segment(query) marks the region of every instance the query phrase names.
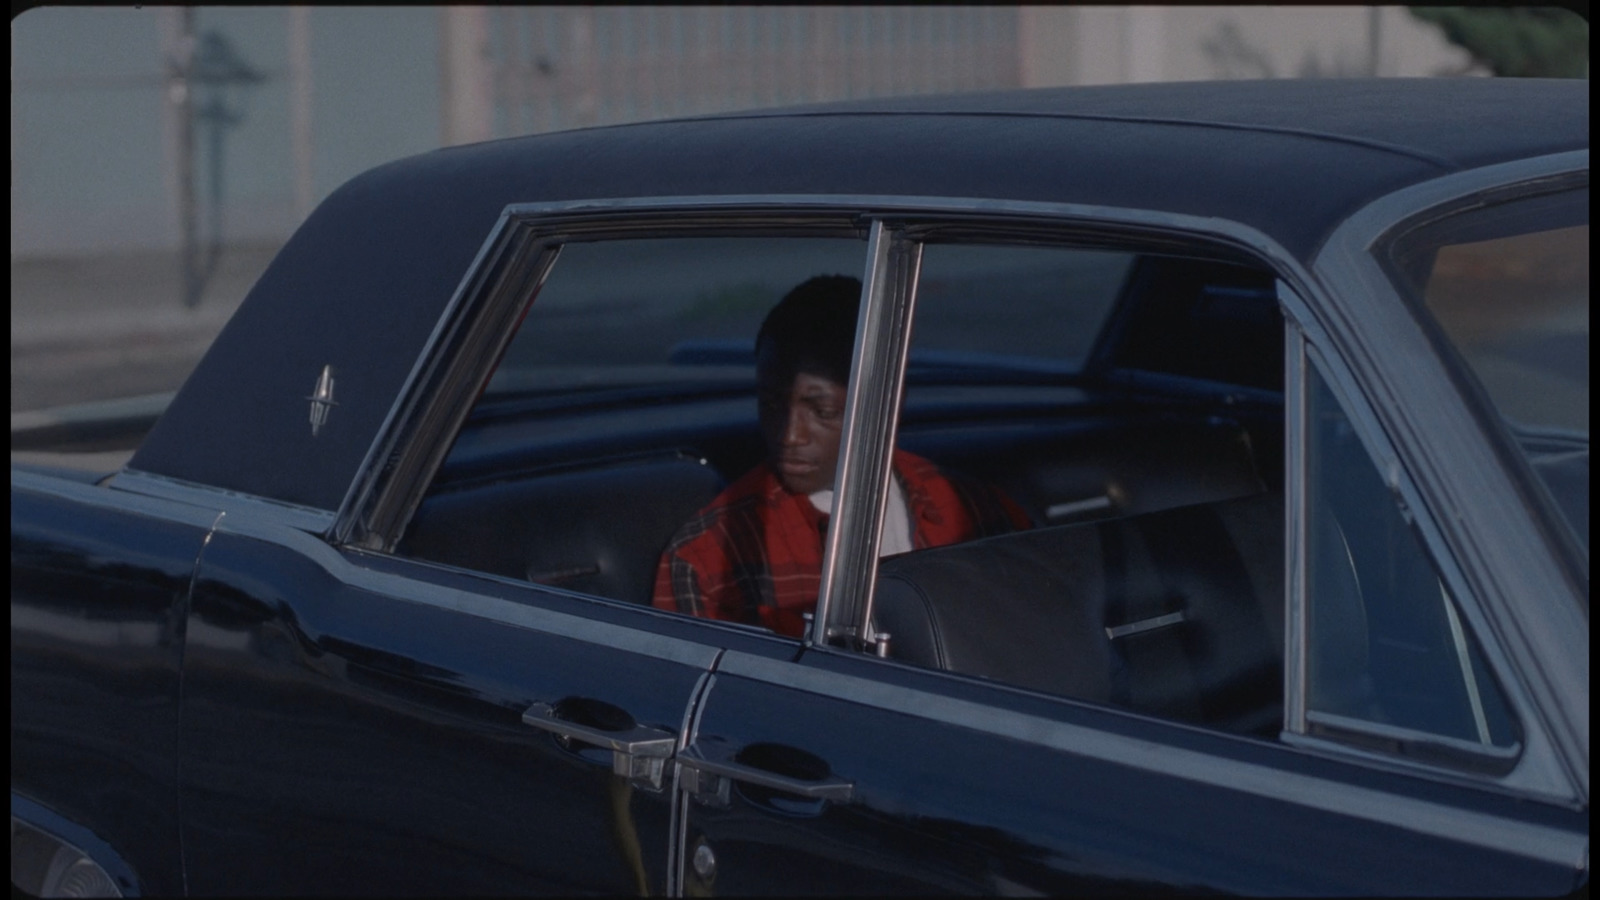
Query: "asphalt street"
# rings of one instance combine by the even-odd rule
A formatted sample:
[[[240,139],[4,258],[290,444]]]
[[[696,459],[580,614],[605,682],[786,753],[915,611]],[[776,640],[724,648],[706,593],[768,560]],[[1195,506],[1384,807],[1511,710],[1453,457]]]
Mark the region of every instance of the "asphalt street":
[[[232,248],[222,254],[197,308],[183,306],[180,262],[176,253],[131,253],[90,257],[13,259],[11,269],[11,409],[13,413],[68,404],[171,391],[180,386],[279,248],[273,245]]]

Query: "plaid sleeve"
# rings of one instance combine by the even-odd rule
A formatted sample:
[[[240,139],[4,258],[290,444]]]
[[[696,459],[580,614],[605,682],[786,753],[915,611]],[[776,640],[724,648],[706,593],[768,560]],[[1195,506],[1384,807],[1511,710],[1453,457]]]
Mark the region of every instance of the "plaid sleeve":
[[[665,610],[694,614],[703,604],[698,587],[698,581],[692,568],[677,552],[678,541],[674,541],[660,559],[651,603],[654,607]]]
[[[743,588],[751,576],[748,570],[765,571],[764,555],[759,545],[759,528],[753,531],[757,539],[754,551],[743,547],[750,542],[737,540],[736,536],[748,531],[746,503],[715,503],[683,525],[664,553],[658,568],[652,603],[655,607],[705,618],[733,621],[755,622],[755,611],[746,600]]]

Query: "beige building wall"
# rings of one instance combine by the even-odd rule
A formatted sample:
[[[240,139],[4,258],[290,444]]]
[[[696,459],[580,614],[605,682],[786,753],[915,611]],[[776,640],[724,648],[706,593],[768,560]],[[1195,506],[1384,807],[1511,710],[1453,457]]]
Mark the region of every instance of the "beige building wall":
[[[1137,6],[1109,7],[1023,6],[1019,23],[1021,46],[1021,83],[1026,86],[1253,78],[1382,76],[1393,77],[1481,74],[1464,51],[1448,43],[1438,29],[1416,20],[1404,7],[1330,6],[1323,7],[1225,6]]]

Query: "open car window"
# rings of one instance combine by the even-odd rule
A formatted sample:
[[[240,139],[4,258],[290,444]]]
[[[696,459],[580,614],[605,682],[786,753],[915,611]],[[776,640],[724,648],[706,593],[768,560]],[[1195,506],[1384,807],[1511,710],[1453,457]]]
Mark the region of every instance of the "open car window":
[[[564,243],[556,266],[505,353],[485,391],[484,401],[493,404],[522,397],[553,396],[587,390],[658,387],[669,393],[692,392],[696,386],[730,385],[745,388],[753,382],[753,340],[764,315],[789,289],[813,275],[839,273],[859,277],[864,263],[864,241],[849,239],[746,236],[638,238]]]
[[[729,235],[570,240],[564,243],[395,550],[404,555],[614,600],[649,605],[661,553],[679,527],[763,457],[755,421],[754,337],[765,314],[789,289],[813,275],[841,273],[859,278],[865,264],[865,241],[850,237],[785,236],[754,232]]]

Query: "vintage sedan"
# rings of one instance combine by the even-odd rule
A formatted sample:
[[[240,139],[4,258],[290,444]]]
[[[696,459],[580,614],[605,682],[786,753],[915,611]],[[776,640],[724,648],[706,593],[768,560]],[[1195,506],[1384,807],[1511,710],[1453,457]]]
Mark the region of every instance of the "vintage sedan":
[[[377,167],[331,194],[289,242],[158,420],[12,435],[17,448],[127,451],[107,468],[75,466],[70,452],[12,462],[12,874],[26,891],[139,894],[930,893],[1566,894],[1589,884],[1588,81],[1455,79],[1280,81],[1114,86],[865,101],[597,128],[449,148]],[[677,528],[762,458],[751,344],[764,314],[795,283],[840,272],[863,282],[819,596],[802,638],[652,606],[657,561]],[[1028,513],[1029,530],[880,556],[891,455],[897,446],[993,486]]]

